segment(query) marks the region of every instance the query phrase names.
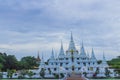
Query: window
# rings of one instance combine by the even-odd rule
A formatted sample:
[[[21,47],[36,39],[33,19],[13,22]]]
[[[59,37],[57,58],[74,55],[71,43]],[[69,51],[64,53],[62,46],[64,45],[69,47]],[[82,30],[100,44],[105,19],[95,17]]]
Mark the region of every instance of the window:
[[[84,63],[83,63],[85,67],[86,65],[85,61]]]
[[[50,64],[53,65],[53,63]]]
[[[50,70],[50,68],[47,69]]]
[[[88,70],[89,72],[89,67]]]
[[[57,66],[57,63],[56,64]]]
[[[90,65],[90,61],[88,64]]]
[[[78,67],[78,71],[79,70],[82,68]]]
[[[54,68],[54,71],[56,71],[56,68]]]
[[[68,60],[68,58],[65,59]]]
[[[68,70],[68,68],[65,69]]]
[[[92,68],[91,66],[89,70],[93,71],[93,66]]]
[[[60,66],[64,65],[62,64],[64,63],[60,63]]]

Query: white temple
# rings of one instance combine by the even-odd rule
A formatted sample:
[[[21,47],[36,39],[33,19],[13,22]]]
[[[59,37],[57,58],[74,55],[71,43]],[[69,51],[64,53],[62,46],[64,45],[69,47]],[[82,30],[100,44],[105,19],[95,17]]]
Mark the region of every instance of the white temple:
[[[91,51],[91,58],[88,53],[87,55],[84,48],[83,42],[82,41],[81,49],[79,50],[76,49],[72,34],[71,32],[71,35],[68,49],[65,51],[64,52],[63,44],[61,41],[61,46],[58,57],[56,57],[54,56],[54,52],[52,48],[52,52],[50,57],[47,61],[47,62],[44,61],[44,57],[42,53],[42,57],[40,60],[39,55],[39,51],[38,54],[37,60],[39,64],[40,63],[39,67],[38,69],[30,70],[35,74],[31,77],[34,78],[55,78],[55,74],[59,75],[62,74],[65,76],[75,73],[75,74],[79,74],[80,76],[91,77],[115,77],[116,73],[115,74],[114,69],[110,69],[108,63],[107,65],[107,61],[106,61],[104,53],[103,52],[103,57],[102,62],[98,64],[98,62],[93,49]],[[17,77],[21,74],[17,73],[14,73],[13,76],[13,78],[19,78]],[[3,78],[7,78],[7,74],[8,74],[7,72],[3,72]],[[40,75],[41,71],[43,75],[44,73],[44,77]],[[28,75],[25,75],[26,78],[29,78]],[[14,74],[19,74],[16,76],[14,76]]]
[[[89,77],[93,77],[97,72],[97,76],[100,77],[105,77],[106,72],[105,72],[107,68],[110,72],[110,76],[113,77],[114,77],[114,71],[113,69],[109,69],[109,67],[106,61],[104,54],[103,55],[102,63],[100,64],[98,64],[97,60],[94,53],[94,52],[93,48],[91,52],[91,57],[89,57],[89,54],[86,54],[83,43],[82,44],[81,49],[80,51],[76,49],[72,34],[71,32],[71,36],[69,45],[68,50],[64,51],[63,44],[61,41],[61,46],[59,54],[57,58],[54,57],[54,52],[52,48],[52,51],[51,56],[48,60],[46,65],[43,58],[42,57],[39,68],[40,71],[43,67],[45,70],[46,77],[48,75],[52,75],[53,73],[56,74],[62,73],[65,74],[77,73],[82,75],[87,74],[86,76]]]

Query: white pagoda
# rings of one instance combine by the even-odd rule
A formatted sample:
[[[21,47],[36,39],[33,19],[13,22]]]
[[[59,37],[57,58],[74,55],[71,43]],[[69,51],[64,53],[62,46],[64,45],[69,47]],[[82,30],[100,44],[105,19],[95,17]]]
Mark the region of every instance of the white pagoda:
[[[45,60],[41,60],[39,68],[40,71],[43,67],[45,71],[46,76],[47,75],[54,74],[64,73],[62,74],[69,74],[73,73],[82,74],[80,75],[88,74],[85,76],[89,77],[93,77],[96,73],[98,77],[103,77],[107,76],[104,74],[107,72],[105,72],[107,68],[110,72],[110,76],[114,77],[114,72],[111,68],[110,70],[109,67],[106,61],[104,54],[103,55],[102,63],[98,64],[97,60],[94,53],[94,52],[93,48],[91,52],[91,56],[90,58],[88,53],[87,55],[84,48],[83,41],[82,44],[80,51],[76,49],[75,44],[74,42],[72,33],[71,32],[71,36],[69,44],[68,50],[64,51],[63,44],[61,41],[61,46],[59,54],[57,58],[54,56],[54,52],[52,48],[52,51],[51,56],[48,60],[46,65],[44,61]]]

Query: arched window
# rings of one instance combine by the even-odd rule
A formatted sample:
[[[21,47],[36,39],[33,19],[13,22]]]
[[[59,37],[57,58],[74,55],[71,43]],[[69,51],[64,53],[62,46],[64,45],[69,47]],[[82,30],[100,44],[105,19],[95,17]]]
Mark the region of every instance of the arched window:
[[[86,64],[87,63],[83,62],[84,66],[86,66]]]

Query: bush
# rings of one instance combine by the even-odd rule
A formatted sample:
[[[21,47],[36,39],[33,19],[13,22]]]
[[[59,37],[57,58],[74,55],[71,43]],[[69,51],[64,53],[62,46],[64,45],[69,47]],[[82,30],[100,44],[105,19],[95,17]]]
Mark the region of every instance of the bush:
[[[2,79],[3,78],[3,74],[1,72],[0,74],[0,79]]]
[[[22,76],[18,76],[18,79],[24,79],[24,77]]]

